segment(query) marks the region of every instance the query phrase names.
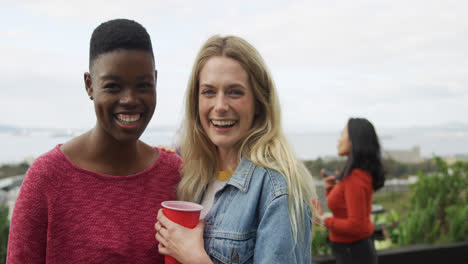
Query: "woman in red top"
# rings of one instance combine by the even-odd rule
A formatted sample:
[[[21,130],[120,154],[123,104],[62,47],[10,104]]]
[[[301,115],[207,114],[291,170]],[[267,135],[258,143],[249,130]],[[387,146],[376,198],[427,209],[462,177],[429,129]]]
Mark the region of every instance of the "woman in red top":
[[[385,180],[378,137],[373,126],[368,120],[360,118],[351,118],[342,132],[338,142],[338,155],[348,157],[345,166],[341,173],[335,176],[326,176],[323,168],[321,173],[324,178],[324,184],[328,205],[334,216],[321,219],[322,223],[330,230],[329,238],[332,243],[332,250],[338,264],[358,263],[362,264],[378,262],[373,240],[373,224],[370,219],[373,192],[382,187]]]

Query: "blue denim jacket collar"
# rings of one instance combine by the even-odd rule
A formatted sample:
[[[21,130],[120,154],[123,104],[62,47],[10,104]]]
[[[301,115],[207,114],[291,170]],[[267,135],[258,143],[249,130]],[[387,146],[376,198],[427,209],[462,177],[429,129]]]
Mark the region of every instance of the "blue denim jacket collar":
[[[237,188],[241,191],[243,192],[247,192],[248,191],[251,180],[254,170],[256,166],[254,163],[244,157],[243,156],[239,164],[233,174],[230,178],[226,184],[231,185]]]

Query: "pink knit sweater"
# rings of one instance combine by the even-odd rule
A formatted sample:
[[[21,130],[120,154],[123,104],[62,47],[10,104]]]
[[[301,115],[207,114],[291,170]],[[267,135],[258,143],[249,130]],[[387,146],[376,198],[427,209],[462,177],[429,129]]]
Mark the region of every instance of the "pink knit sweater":
[[[63,154],[58,146],[36,159],[26,175],[16,202],[11,223],[7,257],[7,263],[71,263],[163,263],[163,256],[158,253],[154,227],[158,210],[162,201],[176,199],[175,188],[180,178],[179,171],[181,160],[178,156],[161,151],[157,160],[151,167],[137,174],[128,176],[112,176],[95,173],[76,166]]]

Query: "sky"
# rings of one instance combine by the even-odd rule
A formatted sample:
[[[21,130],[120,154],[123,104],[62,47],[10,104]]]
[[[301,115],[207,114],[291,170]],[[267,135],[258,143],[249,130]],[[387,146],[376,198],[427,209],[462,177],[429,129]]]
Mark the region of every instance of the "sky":
[[[284,130],[301,131],[343,127],[349,117],[366,117],[378,127],[389,128],[438,125],[452,123],[467,123],[468,97],[468,0],[398,0],[386,1],[364,0],[342,1],[331,0],[315,1],[251,1],[247,0],[229,1],[161,1],[157,0],[147,1],[97,1],[91,0],[69,1],[3,0],[0,4],[0,102],[5,113],[0,118],[0,124],[23,127],[90,128],[95,124],[94,108],[85,91],[83,75],[88,69],[89,39],[94,28],[106,20],[117,18],[129,18],[141,23],[148,31],[152,39],[158,72],[157,94],[157,108],[149,127],[178,126],[182,118],[185,89],[194,59],[199,49],[208,38],[215,34],[240,36],[255,46],[265,59],[277,86],[281,104]]]

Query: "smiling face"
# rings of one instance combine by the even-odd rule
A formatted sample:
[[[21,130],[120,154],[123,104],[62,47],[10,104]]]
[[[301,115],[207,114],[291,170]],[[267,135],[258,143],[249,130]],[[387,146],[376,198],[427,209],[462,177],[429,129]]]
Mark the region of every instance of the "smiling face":
[[[349,138],[348,130],[348,126],[345,126],[342,131],[341,134],[341,135],[338,141],[338,145],[337,147],[339,156],[348,156],[351,150],[352,144],[351,145],[351,141]]]
[[[136,141],[144,131],[154,112],[156,104],[156,75],[153,58],[150,52],[135,50],[126,50],[122,49],[102,54],[92,63],[91,74],[85,74],[85,84],[88,95],[93,97],[97,120],[96,129],[98,133],[103,132],[118,141]]]
[[[203,67],[200,73],[199,80],[198,105],[201,124],[207,136],[218,149],[225,151],[232,151],[234,146],[247,136],[249,131],[253,124],[255,113],[255,101],[252,89],[249,82],[248,74],[236,60],[229,58],[220,56],[216,56],[209,59]]]

